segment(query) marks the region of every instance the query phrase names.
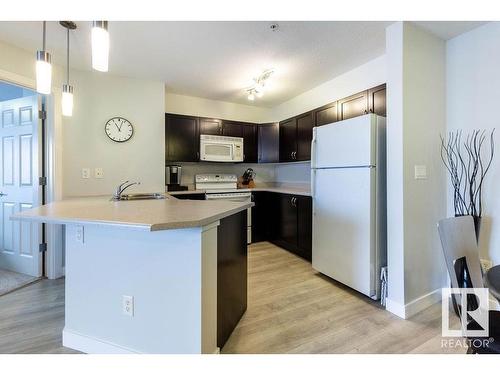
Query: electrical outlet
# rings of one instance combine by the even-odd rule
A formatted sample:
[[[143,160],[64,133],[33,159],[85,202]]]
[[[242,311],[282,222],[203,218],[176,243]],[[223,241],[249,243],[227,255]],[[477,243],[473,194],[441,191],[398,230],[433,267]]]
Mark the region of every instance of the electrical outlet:
[[[492,261],[487,259],[480,259],[481,266],[484,272],[488,271],[492,266]]]
[[[95,168],[94,174],[96,179],[102,179],[104,177],[103,174],[103,169],[101,168]]]
[[[133,296],[122,295],[122,310],[123,314],[128,316],[133,317],[134,315],[134,300]]]
[[[81,225],[77,225],[76,228],[76,241],[82,244],[84,243],[84,227]]]
[[[81,175],[83,179],[89,179],[90,177],[90,168],[82,168]]]

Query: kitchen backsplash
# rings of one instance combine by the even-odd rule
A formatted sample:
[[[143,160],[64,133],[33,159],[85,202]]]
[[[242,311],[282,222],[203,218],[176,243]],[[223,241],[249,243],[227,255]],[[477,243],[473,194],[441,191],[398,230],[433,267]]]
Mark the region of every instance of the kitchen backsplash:
[[[296,163],[275,164],[275,181],[282,183],[310,183],[311,169],[310,162],[294,162]]]
[[[256,184],[263,183],[277,182],[306,183],[310,182],[310,163],[268,164],[247,164],[217,163],[202,162],[198,163],[175,163],[182,166],[182,176],[181,185],[194,186],[194,179],[196,174],[211,173],[222,173],[235,174],[240,177],[247,168],[251,168],[256,172],[256,176],[255,180]]]

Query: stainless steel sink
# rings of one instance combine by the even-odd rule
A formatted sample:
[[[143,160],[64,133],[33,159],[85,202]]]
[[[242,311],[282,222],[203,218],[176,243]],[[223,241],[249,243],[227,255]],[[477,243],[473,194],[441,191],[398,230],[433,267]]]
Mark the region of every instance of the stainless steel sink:
[[[117,201],[140,200],[144,200],[163,199],[168,199],[164,194],[160,193],[140,193],[138,194],[122,194],[119,199],[115,198],[111,199]]]

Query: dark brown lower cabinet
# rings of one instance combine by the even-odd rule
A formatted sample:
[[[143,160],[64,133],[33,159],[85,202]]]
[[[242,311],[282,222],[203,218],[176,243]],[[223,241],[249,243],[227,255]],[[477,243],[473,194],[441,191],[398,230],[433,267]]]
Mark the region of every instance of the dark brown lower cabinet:
[[[235,328],[247,308],[247,213],[246,210],[220,220],[218,229],[217,240],[217,347],[222,348]]]
[[[183,194],[173,194],[174,197],[178,199],[191,200],[205,200],[205,194],[203,193],[187,193]]]
[[[302,257],[310,261],[312,256],[312,198],[304,196],[297,196],[296,204],[297,212],[297,250]]]
[[[312,253],[312,197],[268,192],[253,192],[255,205],[252,212],[252,232],[253,242],[269,241],[285,249],[310,261]]]

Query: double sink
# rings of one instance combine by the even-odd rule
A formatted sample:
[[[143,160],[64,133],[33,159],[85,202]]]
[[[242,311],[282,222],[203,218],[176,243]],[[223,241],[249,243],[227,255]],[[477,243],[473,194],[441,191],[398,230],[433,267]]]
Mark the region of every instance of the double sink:
[[[168,198],[165,194],[159,193],[140,193],[136,194],[121,194],[119,198],[112,197],[112,201],[122,201],[141,200],[145,200],[164,199],[168,199]]]

